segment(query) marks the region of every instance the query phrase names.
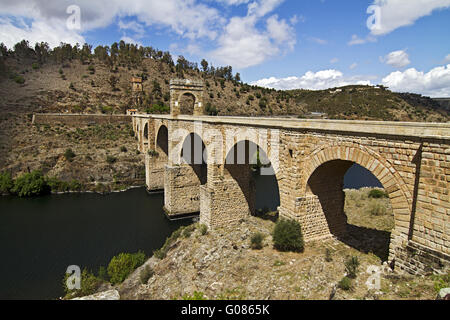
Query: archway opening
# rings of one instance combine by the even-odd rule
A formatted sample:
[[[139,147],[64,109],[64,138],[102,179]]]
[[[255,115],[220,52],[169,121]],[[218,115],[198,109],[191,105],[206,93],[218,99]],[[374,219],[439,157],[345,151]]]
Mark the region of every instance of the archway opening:
[[[167,157],[168,155],[168,130],[166,126],[164,125],[162,125],[159,129],[158,131],[156,145],[158,150],[156,151],[162,151],[163,155],[163,156]]]
[[[278,218],[278,208],[280,205],[280,195],[278,183],[274,169],[265,151],[258,145],[248,140],[244,140],[235,144],[228,153],[226,158],[224,170],[224,176],[225,180],[231,181],[230,193],[233,193],[232,197],[243,203],[248,210],[249,214],[266,219],[275,220]]]
[[[318,167],[309,178],[307,186],[307,195],[317,197],[320,206],[318,209],[322,211],[325,217],[330,233],[346,244],[364,253],[373,253],[383,261],[387,261],[389,254],[390,236],[394,226],[394,217],[392,207],[387,193],[378,179],[368,170],[350,161],[334,160],[325,163]]]
[[[191,166],[201,185],[205,185],[207,182],[207,158],[206,147],[202,140],[200,136],[192,132],[184,141],[183,146],[181,152],[181,156],[182,162]]]
[[[144,127],[144,138],[147,140],[149,136],[148,123],[146,123]]]
[[[182,95],[181,95],[179,103],[180,109],[180,114],[185,115],[192,115],[194,114],[194,110],[196,99],[194,95],[190,93],[186,93]]]

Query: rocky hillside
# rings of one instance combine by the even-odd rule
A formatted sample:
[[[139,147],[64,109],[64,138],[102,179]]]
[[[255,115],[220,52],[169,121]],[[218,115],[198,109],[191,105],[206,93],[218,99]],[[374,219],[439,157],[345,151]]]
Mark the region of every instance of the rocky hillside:
[[[239,74],[234,75],[231,66],[214,68],[204,59],[200,65],[188,61],[181,56],[174,62],[170,53],[157,50],[150,47],[138,47],[121,42],[110,47],[99,46],[94,50],[86,44],[82,48],[66,45],[50,50],[41,44],[31,49],[26,41],[16,45],[14,52],[0,45],[0,68],[3,72],[0,77],[1,111],[30,112],[124,113],[132,104],[130,81],[132,76],[142,77],[144,81],[144,91],[143,102],[137,107],[142,111],[166,111],[169,103],[169,80],[175,78],[186,78],[203,79],[205,83],[204,105],[207,113],[223,115],[273,116],[290,115],[301,117],[305,116],[310,112],[326,112],[330,118],[412,121],[448,121],[450,115],[436,101],[417,95],[393,93],[383,87],[353,86],[317,91],[303,90],[281,91],[253,86],[241,82]]]
[[[168,112],[170,79],[177,78],[203,79],[205,85],[204,102],[206,114],[215,115],[278,116],[306,117],[311,112],[326,112],[330,118],[341,119],[391,120],[408,121],[449,121],[449,113],[431,99],[415,95],[395,94],[383,88],[355,86],[318,91],[299,90],[283,91],[262,88],[242,83],[239,74],[233,74],[231,67],[212,67],[204,59],[199,66],[181,57],[174,63],[170,54],[149,47],[143,48],[121,42],[110,47],[98,47],[93,50],[91,46],[75,47],[64,45],[51,50],[44,44],[39,44],[32,48],[24,41],[9,50],[0,43],[0,138],[0,171],[9,171],[14,176],[33,169],[40,169],[61,179],[76,179],[84,184],[113,183],[128,185],[132,181],[142,181],[142,155],[136,153],[134,140],[127,127],[91,128],[76,129],[65,127],[31,127],[32,113],[43,112],[122,114],[133,105],[130,80],[134,76],[142,77],[144,89],[141,103],[137,107],[141,112],[160,113]],[[73,163],[64,161],[63,152],[70,146],[78,156]],[[106,161],[108,154],[117,160],[113,164]],[[184,107],[193,101],[182,101]],[[127,148],[128,152],[120,152],[121,147]]]
[[[366,188],[361,190],[347,190],[347,199],[345,211],[349,219],[349,235],[341,242],[333,239],[308,243],[304,253],[290,253],[280,252],[274,249],[271,235],[275,224],[270,214],[264,218],[250,217],[234,228],[225,228],[203,234],[200,227],[191,232],[181,232],[179,237],[170,243],[167,254],[162,260],[152,257],[121,284],[115,287],[105,287],[104,290],[117,289],[122,299],[216,299],[223,300],[270,299],[274,300],[283,299],[299,300],[334,299],[340,300],[357,299],[401,299],[435,299],[440,288],[450,285],[448,276],[439,276],[415,277],[393,271],[383,262],[386,257],[393,217],[388,199],[369,199],[368,194],[370,190]],[[385,271],[381,277],[381,285],[379,289],[369,289],[366,284],[369,275],[366,271],[369,266],[383,267]],[[355,279],[352,279],[348,287],[339,284],[347,273],[345,264],[351,257],[357,257],[359,262]],[[251,236],[256,233],[264,234],[263,247],[260,251],[251,248]],[[141,274],[146,267],[152,271],[143,284]]]

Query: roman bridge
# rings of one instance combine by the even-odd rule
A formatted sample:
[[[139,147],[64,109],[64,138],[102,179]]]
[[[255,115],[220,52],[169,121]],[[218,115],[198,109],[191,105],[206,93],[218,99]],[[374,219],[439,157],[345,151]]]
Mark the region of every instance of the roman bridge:
[[[200,212],[200,222],[212,229],[235,224],[255,212],[255,186],[250,167],[259,161],[265,164],[262,174],[273,174],[278,184],[280,201],[279,216],[299,221],[306,241],[345,236],[347,220],[344,210],[343,178],[348,169],[356,163],[370,171],[382,184],[388,194],[393,209],[395,226],[391,234],[389,261],[396,266],[411,273],[419,273],[450,267],[450,124],[361,121],[309,120],[278,118],[216,117],[202,116],[202,101],[198,92],[188,92],[189,87],[185,88],[186,92],[195,96],[194,115],[180,115],[178,100],[183,93],[171,89],[171,115],[134,114],[132,120],[140,150],[145,153],[147,189],[152,190],[164,190],[166,214],[173,217]]]

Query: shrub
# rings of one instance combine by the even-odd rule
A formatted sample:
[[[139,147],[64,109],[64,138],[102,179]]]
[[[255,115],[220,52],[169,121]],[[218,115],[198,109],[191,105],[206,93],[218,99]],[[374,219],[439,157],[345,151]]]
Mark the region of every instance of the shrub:
[[[81,297],[91,295],[95,293],[103,282],[100,278],[97,277],[86,269],[83,269],[81,276],[81,286],[80,290],[75,289],[69,290],[67,286],[67,280],[70,275],[66,273],[63,282],[63,287],[66,294],[66,298],[70,298]]]
[[[120,149],[120,151],[125,153],[128,152],[127,148],[124,146],[123,145]]]
[[[146,258],[145,254],[141,250],[137,253],[132,254],[128,253],[122,253],[112,258],[107,268],[107,270],[110,280],[111,284],[115,284],[122,283],[127,277],[130,274],[138,267],[142,265],[145,262]]]
[[[374,200],[369,203],[369,211],[371,215],[377,216],[381,216],[386,215],[387,211],[386,207],[384,205],[379,203],[375,200]]]
[[[14,182],[9,172],[3,172],[1,173],[0,174],[0,194],[3,194],[10,193],[10,192],[14,185]]]
[[[43,175],[40,171],[32,171],[34,172],[24,174],[18,177],[15,182],[14,187],[10,190],[15,194],[16,194],[20,197],[26,197],[42,195],[50,192],[50,188],[48,185],[46,180]]]
[[[144,268],[140,273],[140,280],[142,284],[146,284],[150,278],[154,275],[154,273],[153,269],[149,266],[148,265],[144,267]]]
[[[184,228],[182,232],[183,233],[181,233],[184,238],[189,238],[194,230],[195,230],[196,226],[197,225],[193,224],[189,226]]]
[[[69,148],[65,151],[64,156],[65,157],[67,161],[72,162],[73,160],[76,156],[76,155],[73,151],[73,150]]]
[[[117,160],[118,159],[112,156],[108,155],[106,159],[107,163],[112,164],[114,164]]]
[[[273,236],[274,246],[277,250],[282,251],[304,252],[304,244],[303,237],[300,224],[298,222],[291,220],[279,220],[274,229]]]
[[[432,279],[434,282],[434,290],[435,288],[436,293],[439,293],[442,289],[450,287],[450,272],[446,273],[448,274],[440,275],[434,275],[433,274]]]
[[[70,276],[70,274],[65,274],[63,282],[63,287],[66,294],[66,298],[72,298],[88,296],[95,293],[103,282],[100,278],[97,277],[86,269],[85,268],[81,274],[81,286],[80,290],[76,289],[70,290],[67,286],[67,280]]]
[[[208,227],[206,225],[202,224],[199,227],[200,234],[202,235],[206,235],[208,231]]]
[[[40,65],[39,64],[35,62],[35,63],[32,64],[32,69],[36,70],[39,69]]]
[[[91,64],[88,68],[88,69],[90,72],[90,74],[95,74],[95,67],[92,65]]]
[[[204,293],[200,292],[194,291],[193,295],[186,294],[182,297],[184,301],[185,300],[208,300],[204,297]]]
[[[100,266],[99,269],[98,274],[98,278],[99,278],[105,281],[109,281],[109,277],[107,271],[107,270],[104,266]]]
[[[370,191],[368,196],[370,197],[368,198],[373,198],[378,199],[382,198],[386,198],[389,196],[383,191],[378,189],[374,189]]]
[[[21,76],[18,75],[14,77],[14,81],[19,84],[23,84],[25,83],[25,79]]]
[[[149,156],[154,157],[158,157],[159,155],[159,153],[157,151],[153,150],[148,150],[148,152],[147,152]]]
[[[255,250],[259,250],[263,248],[263,244],[264,236],[262,233],[258,232],[251,236],[251,248]]]
[[[347,277],[343,277],[339,282],[337,287],[343,290],[347,291],[352,289],[352,284],[351,279]]]
[[[358,268],[360,264],[359,260],[357,256],[351,256],[353,257],[349,257],[345,262],[345,267],[347,274],[348,277],[353,279],[357,277],[357,274]]]

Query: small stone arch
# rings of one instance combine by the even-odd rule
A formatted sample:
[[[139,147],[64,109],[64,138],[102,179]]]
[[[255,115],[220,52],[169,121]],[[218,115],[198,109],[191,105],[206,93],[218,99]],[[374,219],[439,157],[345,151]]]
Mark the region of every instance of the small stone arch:
[[[166,125],[165,124],[161,124],[157,129],[157,133],[155,137],[155,145],[158,152],[161,151],[163,152],[163,156],[168,157],[169,151],[169,142],[168,129]]]
[[[181,98],[186,94],[194,96],[194,102],[193,115],[195,116],[204,115],[203,104],[203,95],[204,85],[202,81],[197,80],[183,79],[175,79],[170,81],[170,95],[171,99],[170,103],[172,116],[177,116],[181,114],[180,105]]]
[[[149,136],[149,125],[147,121],[144,126],[144,128],[143,135],[144,139],[148,140]]]

